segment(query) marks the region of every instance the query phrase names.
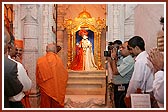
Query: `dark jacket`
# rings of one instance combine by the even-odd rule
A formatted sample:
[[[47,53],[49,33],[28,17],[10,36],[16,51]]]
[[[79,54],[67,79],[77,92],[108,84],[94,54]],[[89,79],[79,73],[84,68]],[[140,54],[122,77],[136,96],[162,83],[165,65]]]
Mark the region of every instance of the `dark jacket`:
[[[4,108],[10,108],[9,101],[9,99],[8,98],[12,96],[14,96],[21,92],[23,88],[23,86],[19,80],[18,80],[17,76],[18,76],[17,72],[18,72],[17,68],[17,64],[13,61],[9,59],[5,56],[4,57]]]

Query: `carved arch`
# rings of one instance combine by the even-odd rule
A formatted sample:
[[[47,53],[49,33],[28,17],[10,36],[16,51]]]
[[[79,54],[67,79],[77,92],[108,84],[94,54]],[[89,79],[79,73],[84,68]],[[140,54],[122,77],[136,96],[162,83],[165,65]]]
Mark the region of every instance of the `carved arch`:
[[[100,40],[103,27],[104,29],[105,27],[105,21],[100,19],[99,17],[97,20],[93,17],[91,17],[90,13],[89,13],[84,9],[80,14],[79,12],[78,18],[77,16],[74,20],[70,19],[65,19],[64,23],[64,27],[65,27],[68,34],[68,58],[67,67],[69,68],[70,63],[73,61],[73,56],[74,58],[75,52],[74,48],[76,45],[76,32],[77,32],[82,29],[89,30],[93,31],[94,33],[94,55],[96,66],[97,64],[100,70],[102,68],[101,59],[101,55]]]

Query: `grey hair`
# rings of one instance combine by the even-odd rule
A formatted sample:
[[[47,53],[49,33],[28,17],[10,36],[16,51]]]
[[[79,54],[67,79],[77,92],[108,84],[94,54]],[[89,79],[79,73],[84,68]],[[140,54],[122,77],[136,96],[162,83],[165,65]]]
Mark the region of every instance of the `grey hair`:
[[[46,52],[52,52],[56,53],[56,44],[54,43],[50,43],[52,44],[48,44],[46,47]]]

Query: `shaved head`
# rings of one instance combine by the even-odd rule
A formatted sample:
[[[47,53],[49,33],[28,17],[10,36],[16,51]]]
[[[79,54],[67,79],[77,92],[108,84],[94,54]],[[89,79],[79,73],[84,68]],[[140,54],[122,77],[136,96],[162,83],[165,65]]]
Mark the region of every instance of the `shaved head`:
[[[56,53],[57,49],[56,48],[56,44],[55,43],[51,43],[47,45],[46,48],[46,52],[51,52]]]

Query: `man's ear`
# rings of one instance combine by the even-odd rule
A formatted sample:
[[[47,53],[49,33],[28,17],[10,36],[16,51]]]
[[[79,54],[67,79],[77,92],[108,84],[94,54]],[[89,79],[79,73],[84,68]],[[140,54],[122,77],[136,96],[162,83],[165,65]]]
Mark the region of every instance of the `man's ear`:
[[[140,49],[137,45],[135,48],[136,50],[140,50]]]
[[[137,46],[136,45],[134,49],[138,50],[140,48]]]

